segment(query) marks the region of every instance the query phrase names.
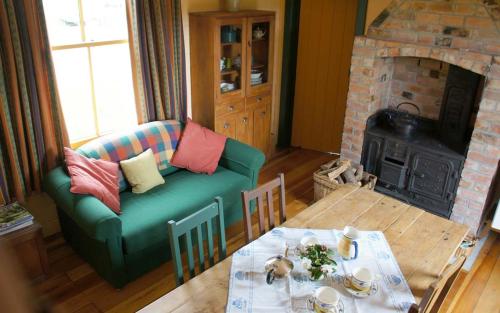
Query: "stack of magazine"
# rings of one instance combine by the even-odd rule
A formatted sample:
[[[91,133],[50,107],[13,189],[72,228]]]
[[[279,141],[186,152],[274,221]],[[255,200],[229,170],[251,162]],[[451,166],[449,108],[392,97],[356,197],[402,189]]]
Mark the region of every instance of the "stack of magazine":
[[[14,203],[0,207],[0,236],[11,232],[28,226],[33,224],[33,216],[23,207],[16,202]]]

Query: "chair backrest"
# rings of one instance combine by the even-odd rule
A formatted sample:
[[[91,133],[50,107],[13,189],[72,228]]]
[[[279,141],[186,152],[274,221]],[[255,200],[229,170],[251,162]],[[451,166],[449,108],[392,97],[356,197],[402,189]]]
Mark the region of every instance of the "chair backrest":
[[[174,263],[176,278],[176,282],[178,286],[184,283],[184,273],[181,259],[180,238],[185,236],[187,258],[189,271],[191,279],[195,276],[195,264],[193,254],[193,239],[192,234],[194,233],[198,252],[199,270],[201,274],[205,269],[204,238],[204,231],[206,235],[209,261],[210,266],[214,266],[214,249],[213,245],[214,229],[213,223],[216,219],[216,226],[218,241],[218,249],[219,261],[223,260],[226,256],[226,247],[225,230],[222,198],[216,196],[215,202],[178,222],[172,221],[168,221],[168,232],[172,258]]]
[[[253,241],[251,210],[251,201],[257,199],[256,204],[258,212],[259,229],[260,235],[265,233],[265,222],[264,195],[267,199],[268,213],[268,223],[269,230],[274,228],[275,224],[273,200],[273,189],[279,187],[280,187],[279,194],[279,212],[280,224],[286,221],[285,185],[284,178],[284,174],[280,173],[277,178],[252,190],[242,192],[244,222],[244,226],[246,235],[246,243]]]
[[[439,311],[439,309],[451,288],[466,260],[466,256],[461,255],[456,258],[455,262],[449,265],[448,266],[436,281],[434,281],[424,294],[419,305],[413,304],[410,308],[409,313],[434,313]]]

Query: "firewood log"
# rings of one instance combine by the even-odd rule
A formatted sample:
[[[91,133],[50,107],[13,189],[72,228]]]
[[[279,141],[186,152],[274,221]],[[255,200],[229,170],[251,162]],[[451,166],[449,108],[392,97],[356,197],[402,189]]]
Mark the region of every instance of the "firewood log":
[[[336,169],[335,168],[331,168],[331,169],[322,170],[317,173],[317,174],[321,176],[325,176],[332,171]]]
[[[328,173],[328,178],[329,176],[330,181],[332,181],[337,177],[348,169],[350,168],[351,162],[347,160],[345,161],[341,161],[339,166],[332,171]]]
[[[356,179],[358,182],[362,180],[363,178],[363,165],[358,165],[354,168],[356,169],[355,171],[355,175]]]
[[[341,174],[341,176],[347,184],[348,183],[353,183],[353,184],[357,182],[354,172],[355,171],[353,168],[349,168]]]
[[[368,181],[366,185],[368,189],[369,189],[373,190],[375,187],[375,181],[371,179],[368,178]]]
[[[333,160],[320,166],[321,169],[323,170],[327,170],[333,167],[334,167],[338,160],[339,159],[334,159],[336,160]]]

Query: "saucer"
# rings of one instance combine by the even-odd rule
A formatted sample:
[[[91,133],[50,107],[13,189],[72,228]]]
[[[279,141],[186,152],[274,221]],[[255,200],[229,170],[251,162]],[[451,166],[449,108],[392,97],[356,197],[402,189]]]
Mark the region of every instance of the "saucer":
[[[341,298],[339,301],[337,305],[337,308],[330,312],[333,313],[345,313],[345,310],[344,305]],[[308,305],[307,307],[309,312],[316,312]],[[306,301],[309,303],[310,303],[310,299],[309,297]]]
[[[343,280],[343,284],[346,290],[349,293],[354,296],[360,298],[365,298],[376,293],[378,290],[378,285],[374,280],[371,285],[371,286],[368,290],[364,291],[361,291],[356,289],[352,287],[351,282],[351,275],[346,275]]]

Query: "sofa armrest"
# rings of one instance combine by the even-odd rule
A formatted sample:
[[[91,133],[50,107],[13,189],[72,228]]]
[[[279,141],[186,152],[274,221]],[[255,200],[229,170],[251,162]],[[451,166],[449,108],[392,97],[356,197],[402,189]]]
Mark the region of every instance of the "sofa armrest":
[[[44,184],[45,191],[52,197],[58,207],[66,213],[89,237],[103,241],[118,237],[121,238],[121,221],[114,212],[113,212],[97,198],[89,195],[81,195],[70,193],[70,177],[64,171],[62,167],[58,167],[50,172],[45,179]]]
[[[259,172],[265,161],[265,155],[259,150],[250,146],[235,140],[228,138],[223,153],[219,162],[219,165],[248,177],[252,180],[252,185],[256,187]]]

